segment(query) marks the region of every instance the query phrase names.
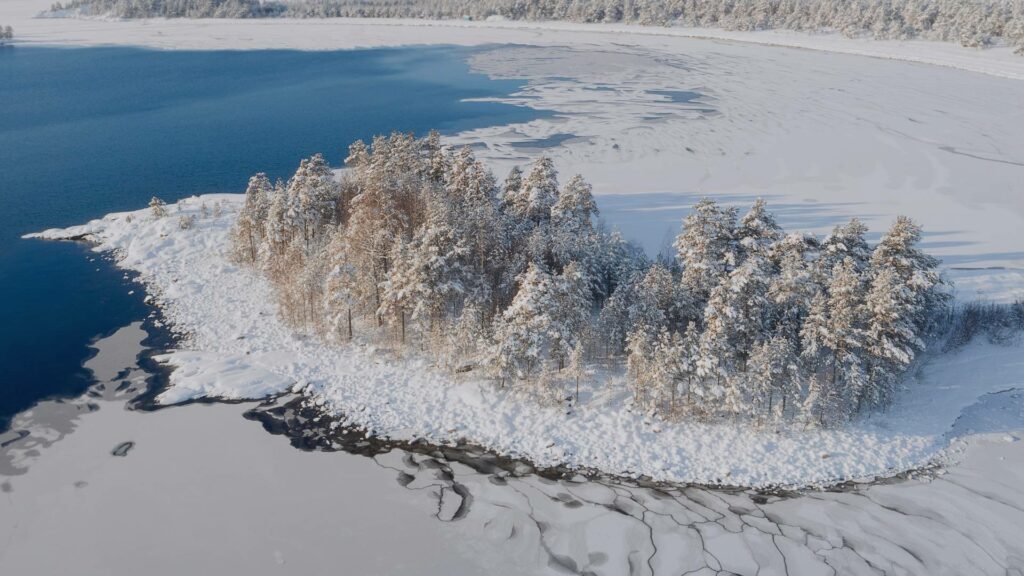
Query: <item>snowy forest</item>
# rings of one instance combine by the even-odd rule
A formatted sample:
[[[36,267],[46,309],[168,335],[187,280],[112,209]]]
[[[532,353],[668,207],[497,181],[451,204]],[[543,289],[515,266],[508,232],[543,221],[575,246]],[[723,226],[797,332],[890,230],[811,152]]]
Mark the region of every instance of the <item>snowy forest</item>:
[[[107,15],[126,18],[164,17],[213,18],[294,17],[359,17],[451,19],[456,18],[480,19],[499,17],[516,20],[554,20],[716,28],[735,30],[759,30],[838,31],[848,36],[869,36],[882,39],[902,39],[919,38],[958,42],[966,46],[983,47],[999,41],[1015,46],[1024,54],[1024,0],[573,0],[170,0],[73,0],[54,4],[50,12],[61,14]]]
[[[832,425],[891,403],[899,379],[922,349],[932,324],[946,312],[947,298],[935,259],[920,250],[921,229],[907,217],[899,217],[874,247],[865,240],[866,227],[855,218],[823,238],[783,231],[762,200],[745,212],[702,199],[685,218],[671,253],[654,259],[601,224],[591,186],[578,174],[561,183],[551,160],[543,157],[499,181],[468,148],[449,149],[434,132],[422,139],[397,133],[351,144],[340,179],[320,154],[302,161],[290,180],[273,183],[263,173],[251,177],[231,238],[232,259],[266,277],[275,289],[280,318],[295,330],[343,345],[352,340],[389,345],[399,352],[426,355],[448,370],[492,377],[497,386],[525,391],[549,402],[579,401],[579,383],[627,383],[635,407],[665,416]],[[154,198],[154,216],[167,216],[163,203]]]

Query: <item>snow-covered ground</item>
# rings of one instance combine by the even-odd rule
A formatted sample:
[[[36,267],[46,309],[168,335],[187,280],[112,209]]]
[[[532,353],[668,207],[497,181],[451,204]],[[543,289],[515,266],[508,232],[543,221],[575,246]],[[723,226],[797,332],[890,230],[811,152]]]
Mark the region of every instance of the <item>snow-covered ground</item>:
[[[890,412],[839,430],[758,430],[726,424],[660,422],[626,410],[628,390],[599,381],[585,383],[580,407],[570,416],[563,409],[542,406],[527,394],[498,390],[490,380],[459,378],[415,356],[400,358],[389,352],[359,345],[334,347],[297,335],[278,321],[271,289],[258,274],[231,265],[224,256],[228,231],[240,203],[241,195],[210,195],[181,201],[163,218],[155,218],[148,209],[110,215],[82,226],[44,232],[38,237],[53,239],[85,237],[98,243],[97,249],[117,252],[120,266],[138,271],[173,328],[189,336],[182,350],[169,352],[162,360],[177,368],[171,375],[171,387],[157,399],[170,404],[195,397],[254,398],[298,388],[353,424],[382,436],[406,440],[424,438],[443,445],[461,438],[503,454],[522,456],[542,466],[567,465],[596,468],[609,473],[679,482],[752,486],[803,486],[888,475],[928,464],[947,455],[949,429],[962,411],[986,394],[1024,385],[1024,358],[1019,347],[977,342],[957,353],[938,356],[923,365]],[[177,214],[200,216],[201,205],[222,205],[221,217],[200,219],[195,228],[180,230]]]
[[[96,343],[99,354],[87,364],[99,381],[84,398],[58,403],[47,401],[17,418],[15,428],[29,434],[16,440],[0,437],[0,572],[4,574],[107,576],[111,574],[391,574],[400,575],[541,574],[660,575],[733,573],[765,576],[850,574],[1011,575],[1024,561],[1024,442],[1020,442],[1024,403],[1021,391],[992,395],[965,413],[956,428],[971,435],[955,441],[963,451],[960,463],[919,479],[778,497],[745,490],[710,490],[693,487],[650,489],[601,479],[556,481],[471,467],[443,457],[396,450],[370,458],[343,453],[302,452],[239,417],[248,405],[193,405],[150,413],[125,410],[122,403],[144,379],[134,361],[145,333],[136,323]]]
[[[135,363],[146,333],[135,323],[96,343],[98,354],[88,365],[99,381],[83,398],[64,402],[45,401],[15,419],[14,428],[28,434],[19,440],[0,439],[0,574],[33,576],[138,574],[161,575],[202,574],[325,574],[331,568],[343,574],[445,575],[452,574],[524,574],[529,568],[499,549],[444,529],[433,517],[434,504],[415,493],[392,490],[394,473],[365,458],[312,455],[292,448],[284,439],[270,437],[258,425],[239,416],[246,407],[222,404],[148,413],[125,410],[124,400],[138,392],[146,375]]]

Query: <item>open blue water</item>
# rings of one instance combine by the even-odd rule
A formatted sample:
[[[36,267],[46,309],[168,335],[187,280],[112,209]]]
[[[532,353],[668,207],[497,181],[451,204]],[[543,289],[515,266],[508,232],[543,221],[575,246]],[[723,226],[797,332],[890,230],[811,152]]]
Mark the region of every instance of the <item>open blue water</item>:
[[[199,193],[242,190],[250,174],[265,170],[272,178],[288,176],[302,157],[321,151],[338,166],[350,141],[396,130],[423,133],[433,127],[445,132],[528,119],[536,114],[527,109],[494,103],[466,102],[462,99],[505,95],[521,87],[516,81],[494,81],[468,71],[465,48],[429,48],[318,52],[266,51],[170,52],[128,48],[65,49],[33,47],[0,48],[0,432],[9,427],[9,417],[45,396],[80,394],[91,382],[81,363],[89,356],[88,342],[147,315],[139,289],[81,244],[22,240],[23,233],[81,223],[113,211],[141,208],[155,195],[169,201]]]

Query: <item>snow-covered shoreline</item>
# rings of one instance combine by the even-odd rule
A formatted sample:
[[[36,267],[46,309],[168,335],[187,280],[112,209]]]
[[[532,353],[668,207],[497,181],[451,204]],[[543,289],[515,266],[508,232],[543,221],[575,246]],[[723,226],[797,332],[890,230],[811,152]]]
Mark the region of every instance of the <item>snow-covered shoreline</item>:
[[[492,382],[470,378],[458,379],[418,357],[396,358],[393,353],[366,346],[332,347],[298,336],[278,321],[268,285],[260,278],[229,263],[223,254],[229,229],[242,196],[225,194],[181,200],[181,214],[201,216],[201,204],[223,206],[220,216],[200,218],[193,229],[179,229],[176,217],[157,219],[147,210],[109,215],[84,225],[32,235],[48,239],[85,238],[97,243],[96,250],[115,252],[120,267],[136,270],[173,329],[186,335],[182,350],[172,352],[162,359],[176,368],[160,401],[168,404],[199,397],[234,399],[263,397],[295,387],[349,424],[399,441],[421,438],[440,445],[463,439],[503,454],[525,458],[542,467],[561,465],[588,467],[623,476],[644,476],[663,481],[767,487],[821,486],[838,482],[889,475],[944,460],[956,454],[959,444],[946,434],[963,409],[985,394],[1021,386],[1024,365],[1019,348],[976,343],[962,351],[926,362],[892,411],[838,430],[757,430],[725,424],[667,423],[622,410],[628,391],[587,385],[580,408],[569,416],[561,408],[541,406],[525,395],[497,389]]]
[[[941,475],[800,493],[773,494],[750,490],[715,490],[690,486],[645,488],[637,483],[575,477],[554,481],[533,474],[496,469],[486,454],[452,458],[453,450],[426,454],[398,449],[382,452],[300,451],[251,422],[250,406],[208,403],[152,412],[122,409],[146,375],[134,363],[146,333],[135,323],[93,344],[99,354],[86,365],[98,380],[86,397],[64,402],[47,401],[17,417],[18,438],[0,439],[0,574],[167,575],[218,573],[263,575],[336,573],[413,575],[417,576],[563,574],[569,566],[597,574],[638,573],[651,576],[724,571],[739,574],[874,574],[879,566],[907,574],[1004,574],[1022,558],[1024,443],[1020,442],[1020,395],[1002,394],[957,425],[978,426],[981,432],[965,438],[961,460]]]
[[[1024,57],[1014,54],[1012,47],[996,46],[982,50],[968,48],[952,43],[923,40],[878,40],[867,38],[849,38],[829,32],[808,33],[783,30],[743,31],[717,29],[542,21],[491,20],[487,21],[357,18],[296,19],[286,18],[256,19],[150,19],[128,20],[100,17],[39,17],[51,4],[45,0],[14,0],[0,7],[0,20],[14,23],[19,43],[64,46],[122,45],[178,50],[273,49],[328,50],[446,44],[466,46],[509,44],[544,46],[613,45],[620,42],[685,50],[687,40],[699,39],[821,51],[903,61],[946,67],[1019,80],[1024,79]]]

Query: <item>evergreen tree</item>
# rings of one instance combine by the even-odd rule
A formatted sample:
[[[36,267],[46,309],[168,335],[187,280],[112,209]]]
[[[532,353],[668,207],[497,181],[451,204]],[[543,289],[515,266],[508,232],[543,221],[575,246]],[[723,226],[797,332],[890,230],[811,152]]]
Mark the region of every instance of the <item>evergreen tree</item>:
[[[923,350],[924,344],[915,329],[913,292],[901,280],[896,270],[892,268],[884,268],[872,279],[866,302],[867,315],[866,346],[869,367],[868,384],[858,398],[858,404],[865,403],[869,406],[876,406],[889,401],[892,396],[892,386],[897,375],[903,372],[914,359],[916,351]]]
[[[271,184],[265,173],[259,173],[250,178],[245,194],[245,199],[237,219],[234,236],[235,244],[235,254],[246,260],[250,264],[255,264],[259,253],[259,247],[263,240],[263,233],[273,189]]]
[[[167,215],[166,204],[164,201],[155,196],[154,195],[149,203],[149,206],[151,210],[152,215],[157,219],[165,217]]]
[[[904,216],[899,216],[875,248],[870,261],[871,275],[877,275],[887,268],[893,270],[899,282],[909,290],[911,320],[918,331],[924,331],[930,324],[934,317],[934,313],[944,307],[947,297],[941,290],[941,281],[938,271],[938,260],[920,250],[917,245],[921,238],[921,228],[910,219]]]
[[[831,383],[834,388],[846,391],[850,398],[858,398],[866,383],[861,351],[863,346],[864,308],[865,287],[862,279],[856,270],[856,265],[852,257],[848,257],[833,270],[831,283],[828,292],[828,314],[827,329],[824,339],[825,344],[832,352]]]
[[[560,266],[572,261],[584,262],[590,270],[596,267],[591,254],[595,249],[595,233],[593,221],[598,212],[596,203],[593,198],[591,186],[585,182],[581,176],[575,175],[565,186],[551,210],[553,252],[556,261]]]
[[[848,258],[851,258],[857,273],[862,274],[867,270],[871,255],[871,250],[865,238],[865,234],[868,229],[859,219],[853,218],[846,225],[836,226],[821,244],[820,253],[818,260],[818,274],[822,282],[827,284],[829,277],[837,264],[841,263]]]
[[[682,267],[682,283],[687,292],[698,302],[705,302],[714,288],[736,263],[736,245],[734,235],[736,212],[734,208],[720,208],[714,201],[705,198],[695,205],[691,213],[683,220],[683,231],[677,238],[675,244],[678,259]]]
[[[777,223],[773,215],[767,211],[765,201],[759,198],[755,202],[750,211],[744,215],[736,232],[736,238],[741,260],[749,255],[758,255],[762,257],[767,257],[769,248],[783,237],[782,230]]]

